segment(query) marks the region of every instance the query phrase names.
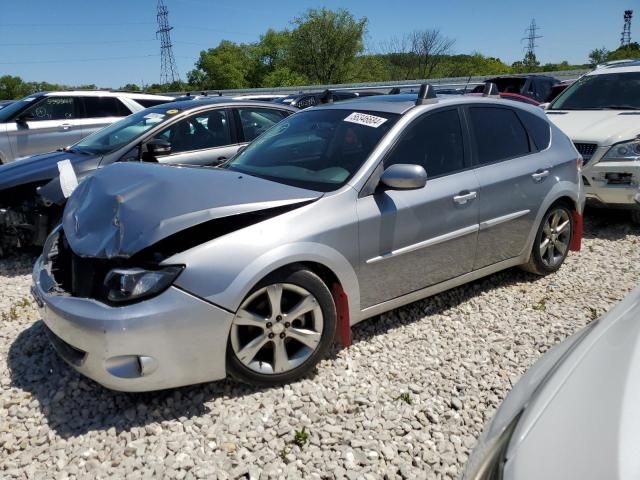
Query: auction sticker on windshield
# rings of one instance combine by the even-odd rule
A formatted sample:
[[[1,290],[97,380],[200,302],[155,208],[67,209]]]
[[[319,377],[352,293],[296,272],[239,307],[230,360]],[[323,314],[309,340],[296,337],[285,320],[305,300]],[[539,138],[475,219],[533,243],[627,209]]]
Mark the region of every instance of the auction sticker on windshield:
[[[347,116],[343,121],[354,123],[371,127],[377,128],[381,125],[387,121],[387,119],[373,115],[358,112],[354,112]]]

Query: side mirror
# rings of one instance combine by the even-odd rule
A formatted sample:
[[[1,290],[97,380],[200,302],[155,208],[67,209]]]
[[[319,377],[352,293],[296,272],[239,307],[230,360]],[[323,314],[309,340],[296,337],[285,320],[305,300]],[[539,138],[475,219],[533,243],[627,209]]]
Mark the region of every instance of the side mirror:
[[[166,140],[158,138],[153,138],[145,143],[143,150],[142,159],[145,161],[157,161],[157,157],[166,155],[170,154],[172,150],[171,143]]]
[[[380,179],[380,183],[392,189],[403,190],[424,188],[427,180],[427,174],[425,170],[422,166],[413,164],[394,164],[387,168],[383,173]]]
[[[19,115],[15,120],[18,125],[22,126],[26,126],[28,121],[32,120],[35,118],[34,117],[26,115]]]

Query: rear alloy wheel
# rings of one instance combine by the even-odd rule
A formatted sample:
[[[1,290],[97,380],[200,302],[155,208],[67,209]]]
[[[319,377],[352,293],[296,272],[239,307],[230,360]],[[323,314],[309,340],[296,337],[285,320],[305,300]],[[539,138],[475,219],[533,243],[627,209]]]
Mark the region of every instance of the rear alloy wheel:
[[[291,382],[307,374],[326,352],[334,339],[336,327],[336,313],[332,297],[326,285],[313,273],[307,270],[297,270],[262,283],[243,301],[232,322],[227,353],[227,362],[230,373],[239,380],[256,385],[271,385]]]
[[[537,233],[532,252],[528,263],[524,266],[525,270],[541,275],[552,273],[558,270],[568,255],[573,229],[572,219],[570,210],[565,205],[556,205],[547,212],[544,217]]]

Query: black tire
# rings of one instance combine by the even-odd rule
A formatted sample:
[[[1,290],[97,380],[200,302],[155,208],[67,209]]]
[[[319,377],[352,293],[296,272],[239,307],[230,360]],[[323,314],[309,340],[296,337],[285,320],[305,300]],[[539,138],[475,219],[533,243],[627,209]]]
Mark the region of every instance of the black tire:
[[[631,215],[631,220],[632,224],[639,225],[640,225],[640,208],[635,208],[637,209],[632,209],[630,213]]]
[[[553,205],[545,214],[539,226],[533,245],[529,260],[522,268],[528,272],[543,276],[556,272],[564,262],[569,252],[569,247],[574,228],[572,212],[570,208],[563,203],[559,203]],[[558,256],[558,260],[552,264],[546,259],[543,259],[541,252],[541,247],[545,233],[545,227],[548,223],[550,218],[558,212],[564,218],[568,218],[568,230],[566,233],[566,249],[563,254]]]
[[[261,387],[279,385],[293,382],[308,375],[314,367],[327,353],[334,341],[337,327],[337,319],[336,308],[330,291],[326,284],[314,273],[301,267],[283,270],[270,275],[253,288],[241,305],[242,305],[256,293],[268,286],[280,284],[290,284],[304,289],[314,297],[321,310],[323,326],[319,342],[308,358],[296,367],[281,373],[261,373],[254,370],[241,361],[234,350],[232,343],[232,330],[227,341],[226,361],[228,374],[238,381]]]

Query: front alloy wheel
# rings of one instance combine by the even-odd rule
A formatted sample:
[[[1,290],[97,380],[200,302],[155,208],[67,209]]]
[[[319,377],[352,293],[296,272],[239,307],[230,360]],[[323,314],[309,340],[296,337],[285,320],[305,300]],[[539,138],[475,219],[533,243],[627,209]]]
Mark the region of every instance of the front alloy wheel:
[[[229,369],[233,376],[248,383],[266,385],[289,382],[306,374],[321,357],[332,342],[335,334],[336,322],[335,306],[328,288],[316,275],[307,270],[298,270],[259,286],[244,299],[232,322],[229,340],[228,362]]]

